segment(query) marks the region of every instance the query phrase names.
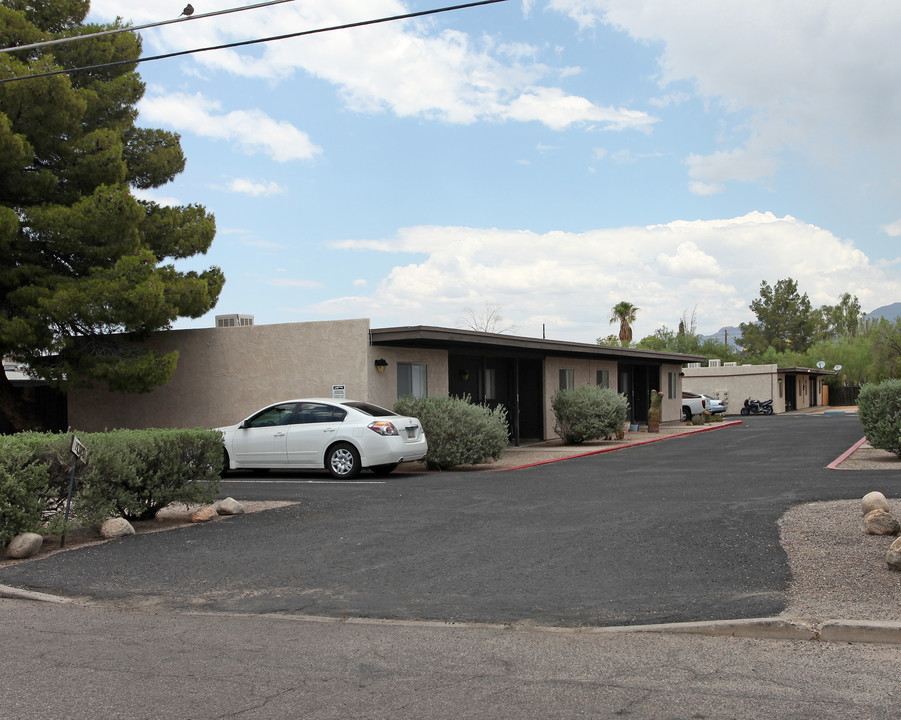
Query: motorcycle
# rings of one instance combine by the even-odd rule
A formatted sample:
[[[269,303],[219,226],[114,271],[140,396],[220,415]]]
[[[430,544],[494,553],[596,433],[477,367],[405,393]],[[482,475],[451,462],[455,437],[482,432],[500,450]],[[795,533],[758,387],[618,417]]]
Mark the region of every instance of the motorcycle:
[[[740,411],[741,416],[758,415],[774,415],[774,410],[772,404],[772,399],[765,401],[754,400],[749,398],[744,401],[744,404]]]

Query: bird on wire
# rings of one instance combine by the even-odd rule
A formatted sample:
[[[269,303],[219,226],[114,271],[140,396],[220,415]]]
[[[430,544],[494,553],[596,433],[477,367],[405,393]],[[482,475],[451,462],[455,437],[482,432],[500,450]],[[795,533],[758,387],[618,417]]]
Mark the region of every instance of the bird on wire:
[[[194,12],[194,8],[190,3],[186,5],[181,14],[187,17],[190,17]]]

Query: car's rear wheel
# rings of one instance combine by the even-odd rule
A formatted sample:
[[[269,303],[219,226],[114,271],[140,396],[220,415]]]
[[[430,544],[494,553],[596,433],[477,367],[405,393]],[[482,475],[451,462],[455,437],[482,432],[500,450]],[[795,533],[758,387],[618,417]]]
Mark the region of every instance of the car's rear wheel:
[[[682,409],[681,422],[687,422],[691,420],[692,415],[690,410],[687,406],[683,406]]]
[[[353,446],[347,443],[338,443],[328,450],[326,458],[326,466],[333,478],[340,479],[350,479],[356,477],[359,473],[361,469],[361,463],[359,454]]]
[[[388,475],[392,472],[398,467],[398,463],[394,463],[390,464],[386,464],[371,467],[372,472],[380,476]]]

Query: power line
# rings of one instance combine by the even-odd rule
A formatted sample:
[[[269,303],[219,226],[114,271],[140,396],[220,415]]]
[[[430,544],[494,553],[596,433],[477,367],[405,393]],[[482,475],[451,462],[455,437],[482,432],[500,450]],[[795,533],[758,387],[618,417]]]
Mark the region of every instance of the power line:
[[[22,80],[32,79],[125,65],[135,64],[187,55],[202,52],[240,47],[329,32],[354,28],[431,15],[503,2],[508,0],[479,0],[474,2],[422,11],[310,30],[256,39],[200,48],[129,60],[124,60],[92,65],[0,79],[0,84]],[[280,2],[287,2],[292,0],[276,0]],[[183,18],[178,21],[183,21],[189,18]]]
[[[242,11],[255,9],[288,2],[292,2],[296,0],[269,0],[269,1],[256,4],[206,13],[198,15],[180,16],[174,19],[159,21],[137,26],[126,26],[99,32],[54,39],[55,40],[43,41],[24,45],[0,48],[0,52],[9,52],[34,49],[52,45],[111,35],[120,33],[137,31],[165,25],[189,21]]]

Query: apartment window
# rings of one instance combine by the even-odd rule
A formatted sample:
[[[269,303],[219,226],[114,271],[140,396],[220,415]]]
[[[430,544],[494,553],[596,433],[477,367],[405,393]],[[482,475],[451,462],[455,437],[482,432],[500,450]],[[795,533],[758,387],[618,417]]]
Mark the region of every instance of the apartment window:
[[[667,376],[668,378],[668,399],[675,399],[677,390],[677,372],[668,372]]]
[[[485,368],[484,373],[484,392],[485,400],[495,400],[497,396],[496,381],[496,372],[494,368]]]
[[[427,364],[423,363],[405,363],[399,362],[397,365],[397,393],[398,397],[410,396],[420,398],[428,397],[427,380]]]
[[[598,387],[606,388],[610,388],[609,377],[609,370],[597,370],[597,379],[596,383]]]
[[[574,376],[574,369],[559,369],[559,386],[561,390],[573,390],[575,385]]]

